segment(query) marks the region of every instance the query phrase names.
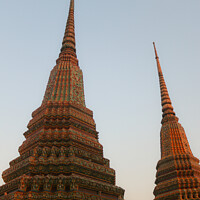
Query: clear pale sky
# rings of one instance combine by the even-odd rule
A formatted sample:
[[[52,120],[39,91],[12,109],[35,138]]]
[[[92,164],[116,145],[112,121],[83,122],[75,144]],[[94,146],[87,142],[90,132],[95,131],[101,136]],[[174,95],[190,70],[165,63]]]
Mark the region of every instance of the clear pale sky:
[[[161,117],[160,94],[155,59],[152,42],[155,41],[171,99],[176,113],[185,129],[191,148],[195,156],[200,158],[200,131],[199,127],[200,99],[200,22],[200,0],[101,0],[75,0],[75,13],[77,52],[80,66],[83,71],[84,76],[85,94],[87,107],[93,110],[101,144],[103,144],[105,157],[111,159],[111,167],[116,170],[117,180],[117,185],[122,187],[126,190],[125,195],[125,200],[153,200],[153,193],[157,162],[160,158],[160,126]],[[1,93],[0,108],[0,173],[9,167],[9,162],[18,156],[18,148],[24,140],[23,134],[34,110],[41,104],[50,72],[54,65],[59,53],[63,36],[68,12],[69,0],[0,0],[0,89]],[[0,185],[4,183],[1,179]]]

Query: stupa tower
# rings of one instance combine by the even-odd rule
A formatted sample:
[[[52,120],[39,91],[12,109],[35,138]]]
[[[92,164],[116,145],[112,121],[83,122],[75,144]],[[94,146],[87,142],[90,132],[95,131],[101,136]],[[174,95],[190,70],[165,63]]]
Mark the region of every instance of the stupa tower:
[[[179,123],[174,111],[172,105],[165,82],[161,68],[155,45],[153,42],[154,46],[157,64],[161,95],[162,115],[162,125],[160,134],[161,146],[161,158],[157,165],[156,186],[154,190],[155,200],[200,200],[200,171],[199,160],[195,157],[193,155],[184,130],[180,123]]]
[[[82,72],[79,67],[76,53],[74,23],[74,0],[71,0],[68,19],[60,54],[55,66],[51,72],[44,97],[41,106],[32,113],[32,118],[28,125],[28,131],[24,133],[26,139],[19,148],[20,156],[12,161],[11,160],[9,169],[5,170],[2,175],[5,185],[0,187],[0,200],[8,199],[17,200],[27,199],[32,200],[56,200],[60,199],[77,200],[124,200],[124,190],[115,185],[115,171],[109,165],[109,160],[103,157],[103,147],[99,142],[92,111],[85,107],[85,103]]]

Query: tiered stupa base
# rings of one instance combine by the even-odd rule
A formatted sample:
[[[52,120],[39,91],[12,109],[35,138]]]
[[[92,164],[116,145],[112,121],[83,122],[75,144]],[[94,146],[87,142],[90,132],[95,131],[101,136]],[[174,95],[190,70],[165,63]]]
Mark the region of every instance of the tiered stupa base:
[[[50,199],[53,200],[61,199],[76,200],[123,200],[122,196],[123,192],[121,188],[104,183],[100,181],[96,181],[92,179],[83,177],[78,175],[72,175],[68,176],[62,175],[57,176],[49,175],[45,176],[43,175],[29,176],[25,175],[1,187],[0,192],[12,190],[9,194],[5,193],[2,197],[1,195],[0,200],[10,199],[8,200],[37,200],[35,199],[48,200]]]
[[[200,200],[200,190],[199,186],[200,180],[200,171],[199,160],[196,158],[190,155],[178,155],[174,156],[170,156],[163,159],[158,162],[157,169],[157,178],[155,183],[157,184],[157,185],[154,191],[155,199],[156,200]]]

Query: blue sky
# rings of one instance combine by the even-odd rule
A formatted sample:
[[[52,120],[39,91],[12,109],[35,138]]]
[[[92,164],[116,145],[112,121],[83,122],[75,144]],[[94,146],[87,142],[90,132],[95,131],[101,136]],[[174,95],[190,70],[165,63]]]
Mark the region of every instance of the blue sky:
[[[171,99],[176,113],[185,129],[191,148],[195,156],[200,158],[200,148],[199,144],[200,138],[199,129],[200,95],[199,91],[200,81],[199,77],[200,71],[200,28],[199,24],[200,14],[200,0],[170,0],[165,1],[155,0],[93,0],[81,1],[75,0],[75,13],[77,52],[80,66],[83,71],[84,77],[86,104],[93,111],[101,144],[103,144],[105,157],[111,159],[111,166],[116,170],[117,178],[117,184],[126,190],[126,200],[144,200],[153,199],[153,193],[157,162],[160,158],[160,136],[159,138],[161,116],[160,95],[155,59],[152,42],[155,41]],[[63,36],[68,12],[69,0],[8,0],[0,1],[0,88],[1,92],[0,115],[0,173],[8,167],[8,162],[18,156],[18,148],[24,140],[23,134],[34,110],[41,104],[50,71],[54,66],[59,53]],[[4,183],[0,179],[0,184]]]

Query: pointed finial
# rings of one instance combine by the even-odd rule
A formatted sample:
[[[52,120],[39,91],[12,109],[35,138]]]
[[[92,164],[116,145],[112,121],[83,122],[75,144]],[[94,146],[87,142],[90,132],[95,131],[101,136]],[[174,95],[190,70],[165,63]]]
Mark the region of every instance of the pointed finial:
[[[161,97],[161,101],[163,116],[162,114],[163,118],[163,120],[166,116],[170,117],[168,116],[175,116],[175,112],[173,111],[173,107],[169,96],[165,81],[163,75],[157,52],[155,44],[155,42],[153,42],[153,44],[155,52],[155,57],[157,64],[158,73],[160,86]]]
[[[155,44],[155,42],[153,42],[154,49],[155,51],[155,55],[156,57],[155,56],[156,59],[159,58],[157,52]]]
[[[155,58],[157,62],[158,73],[162,73],[161,65],[160,64],[158,54],[156,49],[155,42],[153,42],[154,49],[155,53]]]
[[[67,22],[64,36],[62,44],[61,53],[64,52],[71,53],[72,55],[76,57],[75,37],[75,33],[74,16],[74,0],[71,0],[70,2],[70,6],[69,11],[68,18]]]

